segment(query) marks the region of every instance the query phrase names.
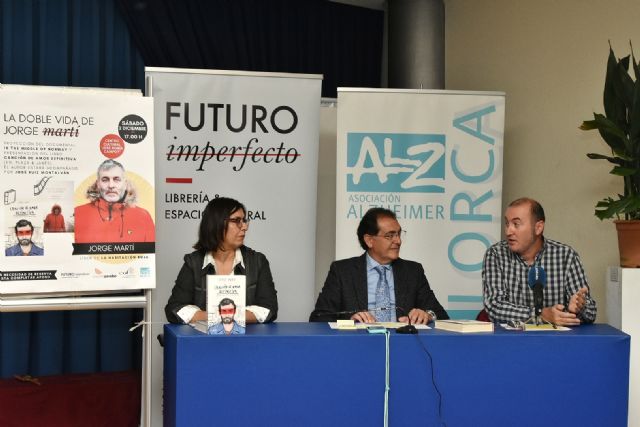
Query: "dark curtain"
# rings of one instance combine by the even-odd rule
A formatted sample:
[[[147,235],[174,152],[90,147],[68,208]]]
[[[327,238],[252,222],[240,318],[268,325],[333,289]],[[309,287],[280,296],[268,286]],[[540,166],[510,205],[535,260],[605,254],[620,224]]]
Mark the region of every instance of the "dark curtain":
[[[336,97],[336,87],[380,87],[384,13],[379,11],[322,0],[116,0],[146,66],[324,74],[322,96]]]
[[[89,87],[144,88],[144,66],[200,68],[324,74],[322,96],[335,97],[337,87],[380,87],[380,77],[384,12],[318,0],[0,0],[0,82],[8,84],[55,85]],[[0,378],[19,374],[44,375],[125,370],[139,368],[141,361],[140,329],[131,334],[127,329],[142,317],[141,310],[115,310],[17,313],[0,313]]]
[[[142,59],[133,45],[127,28],[112,0],[0,0],[0,82],[6,84],[48,85],[127,88],[143,88],[144,70]],[[141,362],[141,344],[140,329],[131,334],[127,329],[142,318],[142,310],[116,309],[115,310],[12,313],[0,313],[0,377],[6,378],[18,374],[28,374],[36,376],[70,373],[105,372],[139,369]]]

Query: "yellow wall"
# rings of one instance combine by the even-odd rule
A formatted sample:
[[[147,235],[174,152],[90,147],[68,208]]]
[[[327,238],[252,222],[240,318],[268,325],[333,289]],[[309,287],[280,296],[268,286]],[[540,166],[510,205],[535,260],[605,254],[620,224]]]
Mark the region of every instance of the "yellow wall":
[[[637,44],[636,53],[640,57],[640,0],[445,0],[445,39],[446,89],[506,91],[506,104],[503,197],[503,207],[511,200],[525,195],[540,201],[545,209],[547,220],[545,236],[571,245],[580,253],[598,308],[598,322],[606,322],[605,277],[607,265],[618,265],[617,239],[612,221],[600,221],[593,214],[595,204],[599,199],[622,191],[622,180],[608,174],[609,164],[590,160],[584,155],[588,152],[608,152],[596,131],[586,132],[577,129],[581,122],[591,117],[593,112],[603,112],[602,95],[608,50],[610,41],[618,57],[629,54],[629,40]]]

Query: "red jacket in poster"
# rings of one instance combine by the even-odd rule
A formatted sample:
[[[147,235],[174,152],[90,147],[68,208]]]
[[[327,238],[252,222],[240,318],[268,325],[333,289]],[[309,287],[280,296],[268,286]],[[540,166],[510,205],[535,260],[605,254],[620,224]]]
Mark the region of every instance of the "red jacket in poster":
[[[51,211],[46,217],[44,221],[44,232],[65,232],[65,222],[64,217],[61,213],[61,207],[56,204],[52,206]]]
[[[155,232],[153,220],[148,212],[143,208],[138,207],[134,204],[135,198],[133,191],[129,188],[123,201],[121,202],[110,203],[99,197],[86,204],[75,208],[75,243],[124,242],[155,242]],[[95,194],[95,192],[88,191],[87,194]]]

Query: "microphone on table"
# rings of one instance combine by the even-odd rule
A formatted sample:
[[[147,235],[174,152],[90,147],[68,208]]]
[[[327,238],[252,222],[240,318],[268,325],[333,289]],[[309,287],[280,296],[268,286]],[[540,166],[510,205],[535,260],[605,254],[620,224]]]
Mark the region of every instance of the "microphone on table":
[[[528,286],[532,289],[533,293],[535,317],[536,317],[536,324],[541,323],[540,318],[544,304],[544,290],[547,280],[547,276],[543,267],[538,265],[534,265],[530,267],[528,275]]]
[[[396,332],[400,334],[418,334],[418,332],[417,328],[413,325],[412,324],[407,312],[403,308],[399,307],[396,307],[396,310],[401,310],[402,316],[397,316],[399,317],[406,316],[407,318],[408,324],[400,327],[396,328]]]

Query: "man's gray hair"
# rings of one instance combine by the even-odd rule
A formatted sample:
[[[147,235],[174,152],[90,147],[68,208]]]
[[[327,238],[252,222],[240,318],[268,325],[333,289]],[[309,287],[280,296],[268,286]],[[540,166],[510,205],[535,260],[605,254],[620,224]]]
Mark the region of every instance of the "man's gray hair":
[[[115,160],[111,159],[107,159],[100,164],[97,170],[97,175],[99,176],[100,171],[105,170],[109,170],[115,167],[117,167],[121,168],[124,173],[125,169],[123,165],[119,162]]]

